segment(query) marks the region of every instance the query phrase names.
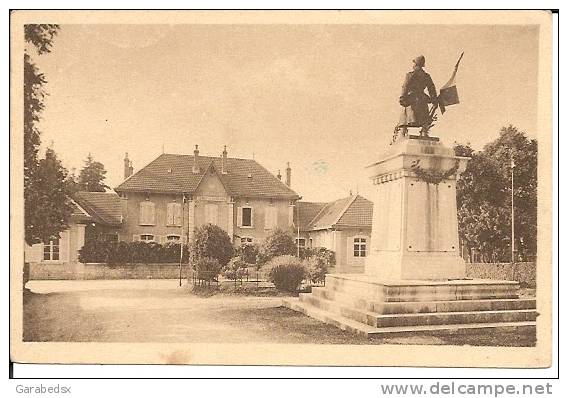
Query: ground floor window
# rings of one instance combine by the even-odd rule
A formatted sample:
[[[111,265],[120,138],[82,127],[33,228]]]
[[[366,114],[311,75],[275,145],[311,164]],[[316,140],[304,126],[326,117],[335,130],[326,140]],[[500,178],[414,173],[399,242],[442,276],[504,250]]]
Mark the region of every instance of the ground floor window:
[[[154,241],[154,235],[150,234],[143,234],[141,235],[140,236],[140,240],[142,241],[151,242],[149,241]]]
[[[247,245],[249,245],[253,244],[253,238],[251,237],[242,237],[240,238],[241,244]]]
[[[306,239],[304,238],[296,238],[295,241],[296,245],[300,247],[301,248],[305,248],[306,246]]]
[[[43,260],[46,261],[58,261],[60,258],[60,245],[59,238],[58,238],[50,240],[48,243],[44,243],[43,250]]]
[[[179,235],[171,234],[169,235],[167,235],[166,240],[172,242],[178,242],[180,240],[180,236]]]
[[[118,235],[119,234],[114,233],[104,234],[104,240],[106,241],[117,242],[119,240]]]
[[[354,257],[366,257],[367,239],[368,238],[361,237],[357,237],[355,238],[354,239]]]

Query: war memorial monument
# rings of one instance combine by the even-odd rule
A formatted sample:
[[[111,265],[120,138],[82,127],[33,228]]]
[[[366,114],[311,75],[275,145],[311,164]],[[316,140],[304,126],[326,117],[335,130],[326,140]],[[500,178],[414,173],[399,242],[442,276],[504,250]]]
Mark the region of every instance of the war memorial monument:
[[[442,87],[438,96],[431,78],[424,70],[425,58],[420,56],[413,60],[413,70],[407,74],[399,101],[402,108],[401,119],[395,128],[392,143],[376,162],[366,168],[374,187],[373,199],[374,205],[370,254],[366,259],[364,274],[326,274],[324,287],[314,287],[311,293],[303,293],[296,299],[285,299],[285,306],[340,328],[372,337],[424,334],[491,333],[505,330],[515,330],[536,333],[536,299],[519,297],[519,283],[515,281],[474,279],[466,278],[465,263],[460,255],[459,246],[456,198],[456,184],[460,174],[466,169],[468,158],[455,156],[453,149],[444,145],[439,138],[429,134],[437,118],[436,111],[444,113],[446,107],[459,103],[455,80],[462,53],[447,84]]]

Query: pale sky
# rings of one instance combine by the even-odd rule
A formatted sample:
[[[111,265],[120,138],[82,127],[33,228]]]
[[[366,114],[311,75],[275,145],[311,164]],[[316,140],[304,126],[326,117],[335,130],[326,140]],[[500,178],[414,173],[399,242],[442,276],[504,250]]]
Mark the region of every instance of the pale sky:
[[[292,168],[292,188],[306,200],[331,201],[348,195],[350,190],[369,197],[372,186],[363,168],[376,160],[390,141],[401,110],[398,100],[404,75],[411,67],[411,60],[422,53],[426,58],[426,68],[439,88],[448,80],[461,50],[465,53],[456,79],[461,103],[448,108],[431,132],[449,146],[455,141],[470,142],[477,149],[498,136],[499,127],[512,124],[536,138],[537,114],[538,26],[460,25],[62,25],[51,54],[34,57],[48,81],[48,96],[41,126],[43,145],[52,143],[66,167],[80,169],[89,152],[107,168],[107,185],[115,187],[122,181],[124,152],[128,152],[136,171],[163,153],[193,154],[194,145],[199,144],[202,155],[219,156],[225,144],[231,157],[254,158],[275,175],[279,168],[283,174],[288,160]]]

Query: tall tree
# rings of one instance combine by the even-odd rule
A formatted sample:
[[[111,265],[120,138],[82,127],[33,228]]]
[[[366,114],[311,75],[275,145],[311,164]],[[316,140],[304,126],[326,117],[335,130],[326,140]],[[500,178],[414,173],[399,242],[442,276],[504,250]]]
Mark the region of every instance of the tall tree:
[[[30,243],[45,242],[52,238],[68,227],[67,220],[72,211],[72,207],[67,197],[65,181],[67,177],[67,171],[61,164],[55,152],[52,148],[48,148],[44,158],[39,160],[37,166],[33,179],[33,189],[29,191],[27,199],[32,205],[26,208],[26,216],[34,222],[26,226],[33,239]]]
[[[466,170],[460,177],[457,186],[458,217],[460,237],[469,249],[473,249],[482,255],[484,261],[509,261],[511,248],[511,157],[515,158],[515,185],[513,194],[515,199],[515,246],[521,259],[536,254],[537,202],[537,140],[528,139],[525,134],[512,126],[501,128],[500,137],[485,146],[482,151],[476,152],[468,145],[456,144],[455,151],[457,155],[471,157]]]
[[[106,175],[106,171],[103,164],[99,162],[94,160],[90,153],[89,153],[84,166],[79,175],[78,184],[81,190],[92,192],[105,192],[105,190],[109,188],[104,182]]]
[[[45,24],[40,25],[35,24],[24,26],[24,40],[31,45],[25,50],[24,59],[24,171],[25,240],[29,245],[47,240],[57,235],[67,227],[67,220],[71,213],[71,207],[65,194],[64,180],[66,176],[66,170],[62,167],[53,150],[49,148],[44,159],[38,159],[39,148],[41,143],[38,125],[42,112],[45,107],[45,87],[47,81],[34,62],[29,52],[34,50],[37,55],[50,53],[54,39],[60,28],[56,25]]]

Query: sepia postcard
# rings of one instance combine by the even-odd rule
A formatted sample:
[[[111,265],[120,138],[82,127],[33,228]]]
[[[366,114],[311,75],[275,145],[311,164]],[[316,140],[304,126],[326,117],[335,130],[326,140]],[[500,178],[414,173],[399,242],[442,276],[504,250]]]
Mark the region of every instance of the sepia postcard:
[[[543,11],[50,11],[12,10],[10,17],[11,240],[10,247],[11,360],[19,363],[406,366],[504,368],[543,368],[551,366],[553,337],[552,192],[552,15]]]

